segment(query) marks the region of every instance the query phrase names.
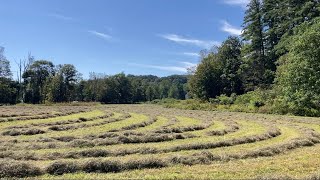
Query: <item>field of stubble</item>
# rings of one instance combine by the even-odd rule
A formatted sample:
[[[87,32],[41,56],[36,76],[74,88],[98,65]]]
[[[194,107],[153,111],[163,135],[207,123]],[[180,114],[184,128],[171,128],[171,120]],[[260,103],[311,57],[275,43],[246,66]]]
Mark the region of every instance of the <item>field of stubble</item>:
[[[231,179],[273,179],[294,178],[315,179],[320,178],[320,119],[316,118],[224,112],[195,111],[168,109],[153,105],[103,105],[99,106],[10,106],[0,107],[0,177],[40,178],[57,179],[100,179],[104,178],[117,179],[125,178],[162,179]]]

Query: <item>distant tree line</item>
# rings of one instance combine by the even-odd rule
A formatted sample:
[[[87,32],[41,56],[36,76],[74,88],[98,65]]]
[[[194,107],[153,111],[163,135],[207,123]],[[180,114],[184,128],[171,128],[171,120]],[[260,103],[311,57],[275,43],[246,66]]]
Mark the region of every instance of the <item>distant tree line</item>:
[[[80,80],[77,91],[78,99],[76,100],[83,101],[97,101],[107,103],[132,103],[150,101],[157,99],[171,98],[178,99],[185,99],[187,94],[187,76],[180,75],[176,75],[160,78],[156,76],[149,75],[143,76],[126,75],[122,73],[111,76],[103,75],[105,74],[90,73],[90,77],[89,80]]]
[[[241,36],[230,36],[219,46],[201,52],[201,60],[198,66],[194,67],[188,76],[172,76],[161,78],[154,76],[137,76],[121,74],[110,76],[91,72],[89,80],[83,80],[74,66],[69,64],[54,66],[52,62],[43,60],[37,61],[31,56],[25,61],[19,63],[18,81],[13,81],[9,62],[4,55],[4,48],[0,48],[0,103],[14,103],[18,102],[35,103],[80,101],[97,101],[105,103],[131,103],[149,101],[157,99],[172,98],[179,99],[192,98],[210,102],[222,99],[226,102],[234,102],[225,98],[230,97],[242,96],[238,102],[248,101],[256,106],[261,106],[268,103],[275,113],[290,113],[298,115],[320,116],[320,0],[250,0],[246,10],[243,25],[243,31]]]
[[[30,54],[27,60],[18,62],[19,71],[17,72],[18,80],[16,81],[12,80],[12,73],[10,69],[10,62],[4,55],[4,48],[0,47],[0,104],[13,104],[21,102],[36,104],[51,102],[57,103],[62,102],[82,101],[91,102],[114,103],[133,103],[149,101],[157,99],[171,98],[178,99],[185,99],[187,94],[187,76],[179,75],[175,75],[162,78],[150,75],[146,76],[142,76],[126,75],[122,73],[110,76],[97,73],[90,73],[89,80],[84,80],[73,64],[54,65],[52,62],[44,60],[36,60]]]

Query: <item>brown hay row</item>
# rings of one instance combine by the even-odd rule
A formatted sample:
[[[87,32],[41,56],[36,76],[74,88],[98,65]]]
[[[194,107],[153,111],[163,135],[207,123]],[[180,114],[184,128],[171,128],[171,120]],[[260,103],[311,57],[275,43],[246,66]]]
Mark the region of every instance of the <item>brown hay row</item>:
[[[15,177],[20,178],[29,177],[38,176],[43,174],[43,172],[40,168],[33,165],[29,163],[20,162],[9,160],[1,160],[0,163],[0,178],[8,178]]]
[[[212,122],[208,122],[200,125],[184,126],[176,127],[169,127],[173,125],[178,121],[176,120],[171,122],[174,122],[171,125],[164,127],[158,129],[153,132],[156,133],[160,133],[158,134],[165,133],[181,133],[185,132],[196,131],[203,130],[213,125],[213,123]]]
[[[71,151],[67,153],[52,153],[42,157],[38,156],[38,159],[44,160],[48,159],[71,158],[76,159],[74,158],[95,157],[99,157],[120,156],[136,154],[150,154],[163,153],[176,152],[184,150],[195,150],[212,149],[221,147],[225,147],[239,145],[241,144],[252,143],[269,139],[280,135],[281,133],[279,129],[272,127],[265,133],[258,135],[247,136],[224,141],[204,143],[198,143],[183,145],[176,146],[169,148],[162,149],[154,148],[148,148],[126,149],[121,149],[110,151],[112,150],[94,149],[88,149],[80,151]],[[71,137],[64,137],[67,141],[72,142],[74,139]],[[93,142],[92,147],[96,145]]]
[[[212,136],[221,136],[231,133],[237,132],[240,128],[239,124],[237,122],[233,121],[229,121],[224,124],[228,127],[227,128],[220,130],[215,130],[207,132],[207,135]]]
[[[48,174],[57,175],[61,175],[67,173],[73,173],[81,171],[89,173],[115,173],[125,171],[140,169],[144,169],[159,168],[166,167],[169,165],[168,162],[158,158],[148,158],[150,159],[136,160],[132,160],[125,162],[118,161],[102,160],[99,159],[95,160],[90,160],[85,162],[81,164],[79,164],[71,162],[61,161],[57,161],[49,165],[45,170]]]
[[[253,153],[257,151],[248,152],[245,156],[230,155],[222,157],[213,154],[207,151],[201,151],[203,152],[193,154],[188,156],[173,156],[165,159],[155,158],[150,157],[132,160],[125,161],[113,160],[102,160],[96,159],[87,161],[80,163],[58,161],[51,164],[46,168],[46,172],[51,174],[60,175],[66,173],[82,171],[89,173],[93,172],[98,173],[109,173],[120,172],[130,170],[142,169],[147,168],[159,168],[172,166],[176,164],[192,165],[199,164],[208,164],[214,161],[228,161],[234,159],[239,159],[254,158],[258,157],[265,156],[265,154],[261,154]],[[306,139],[301,139],[286,143],[268,147],[269,150],[272,149],[274,153],[269,155],[274,155],[282,153],[286,151],[301,147],[313,145],[312,143],[307,143]],[[308,140],[313,140],[313,143],[319,143],[320,139],[318,135],[312,134],[314,137]],[[275,150],[281,148],[281,150]]]
[[[70,111],[67,107],[67,109],[62,110],[62,112],[56,113],[55,114],[47,112],[43,113],[35,112],[31,114],[25,114],[25,116],[21,116],[17,114],[13,116],[10,115],[6,116],[6,115],[1,115],[7,117],[5,118],[0,118],[0,122],[9,122],[23,120],[28,120],[43,119],[47,119],[61,116],[65,116],[74,114],[87,112],[91,110],[90,108],[79,109],[73,110],[71,109]],[[34,115],[35,114],[37,115]]]
[[[22,129],[18,130],[14,129],[8,131],[4,131],[2,134],[2,135],[7,136],[15,136],[26,135],[30,135],[43,134],[46,132],[40,129],[37,129],[33,128],[31,129]]]
[[[313,146],[316,144],[320,143],[320,135],[316,133],[309,129],[301,129],[304,133],[306,137],[302,138],[298,138],[285,143],[282,143],[263,148],[242,153],[243,154],[224,154],[223,156],[217,155],[212,154],[211,152],[205,151],[186,156],[173,156],[167,160],[173,163],[178,164],[194,165],[195,164],[205,164],[209,163],[213,161],[228,161],[236,159],[243,159],[263,157],[273,156],[287,152],[296,149],[304,147]]]
[[[125,114],[127,115],[124,115],[119,118],[115,118],[107,119],[104,121],[99,123],[89,124],[80,124],[72,123],[76,125],[57,125],[51,126],[47,129],[54,131],[59,131],[74,130],[82,128],[86,128],[95,126],[99,126],[119,121],[124,120],[131,117],[131,115],[129,114]],[[113,114],[112,112],[111,114],[92,118],[79,118],[80,122],[76,122],[78,123],[90,121],[93,121],[99,119],[103,119],[111,117]]]
[[[70,120],[62,122],[47,123],[41,124],[33,124],[25,126],[12,126],[8,128],[6,128],[10,130],[2,132],[2,135],[6,136],[10,136],[29,135],[44,134],[48,132],[46,131],[41,129],[31,128],[34,127],[45,126],[50,124],[61,123],[69,124],[74,123],[79,123],[89,121],[93,121],[99,119],[107,118],[113,115],[113,113],[111,113],[103,116],[99,116],[91,118],[80,118],[77,120]],[[90,127],[90,125],[85,125],[84,123],[81,127],[81,125],[77,126],[54,126],[47,128],[50,130],[57,131],[62,130],[60,131],[66,130],[82,128],[86,127]],[[117,119],[112,122],[119,120]],[[100,123],[101,124],[97,124],[97,126],[102,124]],[[107,122],[105,123],[109,123],[111,122]]]
[[[115,114],[113,113],[108,113],[102,116],[100,116],[89,118],[85,118],[81,117],[77,119],[69,120],[55,121],[57,122],[43,123],[31,124],[20,126],[10,126],[5,129],[13,129],[26,128],[39,127],[43,127],[59,125],[63,125],[79,123],[83,122],[92,121],[99,119],[107,118],[112,116]]]

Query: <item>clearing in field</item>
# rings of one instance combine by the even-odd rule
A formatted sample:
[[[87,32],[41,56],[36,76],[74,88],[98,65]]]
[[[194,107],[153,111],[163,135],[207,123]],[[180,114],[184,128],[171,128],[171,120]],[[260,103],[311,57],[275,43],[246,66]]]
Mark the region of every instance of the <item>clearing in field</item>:
[[[1,139],[0,154],[1,158],[0,169],[0,177],[31,177],[55,179],[97,179],[108,178],[115,179],[124,178],[177,179],[202,178],[223,179],[236,178],[247,179],[258,178],[319,178],[318,171],[320,164],[320,123],[318,118],[308,118],[284,116],[223,112],[193,111],[160,108],[160,106],[146,105],[106,105],[104,106],[22,106],[0,107],[0,127]]]

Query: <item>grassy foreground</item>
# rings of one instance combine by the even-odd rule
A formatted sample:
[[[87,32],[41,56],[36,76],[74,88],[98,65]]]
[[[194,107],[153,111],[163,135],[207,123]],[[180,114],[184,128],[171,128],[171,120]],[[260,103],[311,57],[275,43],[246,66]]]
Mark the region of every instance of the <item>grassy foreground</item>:
[[[33,106],[25,106],[0,107],[0,131],[1,137],[0,144],[0,177],[36,178],[53,179],[142,179],[269,179],[278,178],[315,179],[319,178],[320,152],[320,123],[318,118],[307,118],[290,116],[268,115],[247,113],[190,110],[166,109],[156,105],[101,105],[97,106]]]

